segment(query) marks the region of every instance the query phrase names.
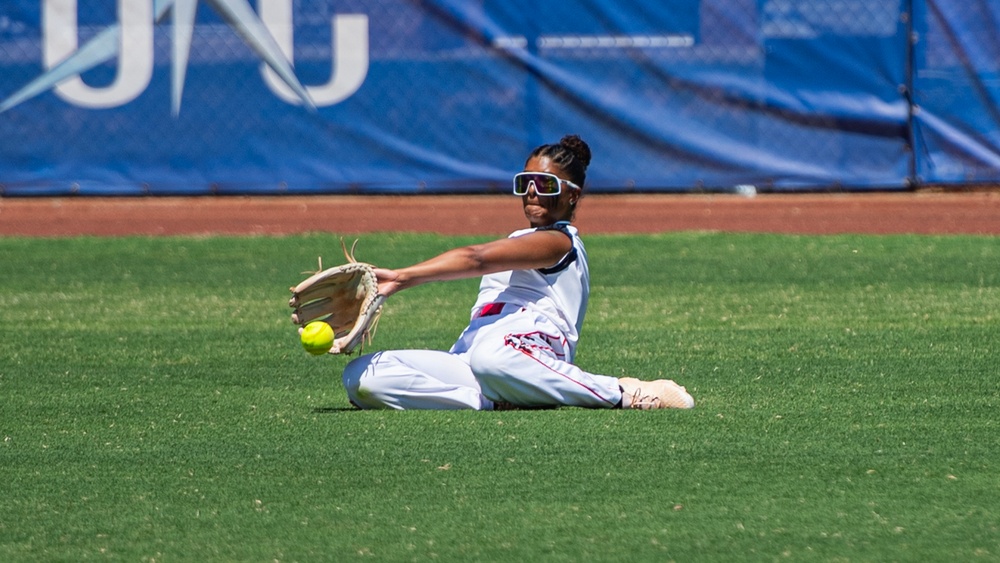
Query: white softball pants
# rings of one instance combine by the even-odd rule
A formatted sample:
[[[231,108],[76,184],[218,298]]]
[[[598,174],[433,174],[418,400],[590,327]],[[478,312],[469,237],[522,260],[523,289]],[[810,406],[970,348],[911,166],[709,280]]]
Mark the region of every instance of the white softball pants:
[[[514,307],[513,311],[505,311],[499,315],[474,319],[451,351],[417,350],[382,351],[357,358],[345,366],[342,382],[352,403],[363,409],[463,409],[492,410],[495,402],[504,401],[523,407],[573,406],[595,408],[613,408],[621,402],[621,392],[617,378],[589,373],[567,361],[566,341],[555,326],[542,315]]]

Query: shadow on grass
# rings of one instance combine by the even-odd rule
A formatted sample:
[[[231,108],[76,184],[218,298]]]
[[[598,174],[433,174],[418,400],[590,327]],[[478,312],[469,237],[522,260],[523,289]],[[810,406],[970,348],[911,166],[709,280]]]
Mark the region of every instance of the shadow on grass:
[[[361,409],[356,408],[352,406],[350,407],[319,407],[313,408],[311,412],[315,414],[333,413],[342,412],[361,412]]]

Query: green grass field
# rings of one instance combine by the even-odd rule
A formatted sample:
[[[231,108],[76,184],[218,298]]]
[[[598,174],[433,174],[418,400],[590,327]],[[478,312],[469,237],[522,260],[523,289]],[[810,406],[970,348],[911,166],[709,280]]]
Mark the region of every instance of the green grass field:
[[[345,358],[307,356],[287,315],[288,288],[323,255],[328,266],[341,260],[336,235],[278,237],[0,239],[0,561],[509,561],[999,561],[1000,542],[1000,240],[991,237],[861,236],[823,237],[689,233],[649,236],[588,236],[593,295],[577,361],[589,371],[650,379],[670,376],[688,387],[699,403],[693,411],[372,412],[351,410],[338,378]],[[373,347],[446,348],[464,326],[477,284],[470,280],[414,288],[390,299]],[[383,234],[362,237],[357,257],[386,266],[401,266],[477,238]]]

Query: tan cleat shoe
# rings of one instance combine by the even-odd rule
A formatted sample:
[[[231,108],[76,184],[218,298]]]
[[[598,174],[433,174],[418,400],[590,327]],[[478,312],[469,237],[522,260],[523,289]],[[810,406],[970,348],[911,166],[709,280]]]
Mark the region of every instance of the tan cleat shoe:
[[[619,384],[622,389],[622,409],[638,409],[643,410],[673,408],[688,409],[693,408],[695,403],[693,397],[687,393],[685,388],[670,380],[643,381],[635,378],[619,378]]]

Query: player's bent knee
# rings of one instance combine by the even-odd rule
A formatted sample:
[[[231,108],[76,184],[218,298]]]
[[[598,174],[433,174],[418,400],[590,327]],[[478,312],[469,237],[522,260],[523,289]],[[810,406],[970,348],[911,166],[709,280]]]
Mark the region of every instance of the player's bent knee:
[[[396,390],[392,386],[392,378],[376,377],[376,362],[373,358],[375,354],[358,358],[350,362],[344,369],[342,377],[344,387],[352,404],[359,408],[366,409],[396,408],[386,402],[386,397],[391,397]]]
[[[371,365],[371,355],[357,358],[351,361],[343,370],[342,379],[343,384],[349,395],[352,399],[356,397],[363,377],[370,369]]]

